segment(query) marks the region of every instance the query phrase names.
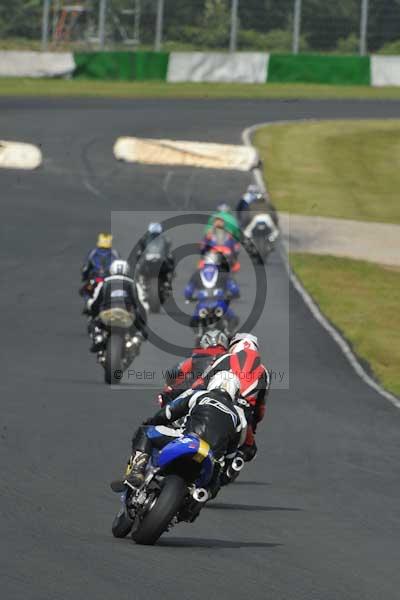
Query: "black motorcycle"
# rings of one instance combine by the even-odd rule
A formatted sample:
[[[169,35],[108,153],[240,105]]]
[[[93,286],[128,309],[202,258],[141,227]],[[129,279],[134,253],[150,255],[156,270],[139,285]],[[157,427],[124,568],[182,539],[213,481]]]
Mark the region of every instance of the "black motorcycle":
[[[165,242],[160,236],[149,243],[138,262],[137,273],[140,285],[142,286],[151,312],[158,313],[162,304],[166,301],[171,292],[171,284],[172,274],[167,271]]]
[[[139,351],[141,340],[140,336],[135,334],[132,330],[135,318],[135,314],[123,308],[116,307],[100,312],[99,317],[99,321],[93,334],[94,344],[98,347],[97,354],[98,362],[103,366],[105,374],[105,382],[109,384],[120,384],[124,372],[129,366]]]

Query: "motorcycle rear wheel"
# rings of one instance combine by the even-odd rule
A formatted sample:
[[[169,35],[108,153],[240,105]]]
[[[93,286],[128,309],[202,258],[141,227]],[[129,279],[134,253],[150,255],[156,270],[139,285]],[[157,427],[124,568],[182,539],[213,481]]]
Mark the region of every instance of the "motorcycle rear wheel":
[[[148,301],[150,308],[151,312],[155,313],[159,313],[161,304],[160,298],[159,281],[158,277],[151,277],[147,283],[147,293]]]
[[[144,517],[138,528],[132,532],[132,538],[137,544],[148,545],[153,545],[167,528],[174,516],[176,516],[182,505],[187,492],[186,482],[180,477],[175,475],[170,475],[165,478],[163,487],[160,494],[156,500],[154,505]]]
[[[111,333],[107,342],[105,362],[105,382],[109,384],[120,384],[122,377],[122,364],[124,340],[122,335],[114,333]]]

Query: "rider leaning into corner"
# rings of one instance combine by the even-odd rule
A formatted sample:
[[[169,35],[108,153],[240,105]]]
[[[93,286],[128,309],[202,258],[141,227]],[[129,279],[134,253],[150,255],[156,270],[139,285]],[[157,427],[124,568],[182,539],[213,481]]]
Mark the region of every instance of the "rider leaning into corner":
[[[201,243],[200,251],[201,255],[205,255],[208,252],[218,247],[225,248],[225,251],[230,254],[232,258],[232,262],[236,262],[240,249],[240,245],[231,233],[227,230],[224,215],[219,216],[217,215],[214,219],[211,226],[208,229]]]
[[[252,460],[258,451],[255,440],[255,435],[259,422],[264,418],[266,403],[270,386],[270,377],[267,369],[261,362],[257,337],[247,333],[237,333],[231,340],[228,352],[215,360],[192,386],[192,391],[206,387],[212,378],[219,372],[230,372],[239,378],[240,386],[240,393],[238,401],[244,409],[248,423],[247,433],[245,441],[240,449],[245,462]]]
[[[96,247],[90,251],[82,268],[82,281],[87,282],[90,278],[98,276],[102,277],[108,275],[110,267],[113,261],[119,258],[118,252],[112,248],[112,234],[101,233],[98,235]]]
[[[124,480],[116,481],[111,484],[113,491],[123,491],[125,480],[131,486],[137,488],[144,482],[145,469],[153,448],[160,449],[175,439],[191,434],[197,436],[208,443],[216,461],[233,458],[236,454],[237,450],[243,443],[247,426],[247,422],[242,408],[236,403],[240,389],[240,380],[230,372],[219,371],[209,380],[206,390],[200,390],[190,395],[182,395],[160,410],[152,417],[144,421],[135,433],[132,440],[132,454],[128,462]],[[179,419],[184,419],[183,425],[179,430],[170,426]],[[219,474],[219,470],[215,467],[215,479]],[[210,488],[217,483],[211,479]]]
[[[240,289],[234,278],[230,275],[229,268],[226,268],[224,258],[219,254],[208,252],[205,256],[203,266],[195,271],[185,288],[184,293],[186,301],[198,300],[197,294],[202,291],[212,291],[216,289],[221,289],[224,293],[224,300],[228,302],[226,308],[223,318],[227,323],[230,331],[233,332],[239,323],[239,319],[232,309],[229,305],[229,300],[240,297]],[[200,316],[193,316],[190,322],[190,327],[195,329],[199,326]]]
[[[279,230],[277,226],[277,216],[274,208],[267,199],[265,194],[256,186],[252,184],[248,186],[247,192],[243,195],[238,204],[236,209],[238,220],[242,229],[243,235],[247,238],[251,238],[253,229],[256,223],[261,219],[265,222],[270,231],[269,236],[269,240],[272,244],[279,236]]]
[[[106,277],[103,282],[99,283],[95,289],[93,296],[87,303],[87,309],[89,314],[92,318],[92,343],[91,351],[95,352],[99,350],[103,340],[101,334],[101,323],[99,316],[102,311],[108,310],[114,308],[122,308],[135,314],[135,319],[132,328],[132,341],[138,354],[142,341],[148,337],[147,326],[147,316],[146,311],[141,301],[140,292],[137,285],[133,279],[129,277],[129,266],[126,260],[115,260],[110,267],[110,276]]]
[[[228,338],[224,332],[217,329],[212,329],[203,334],[199,342],[198,347],[194,348],[190,357],[182,361],[171,369],[167,371],[166,384],[163,390],[158,396],[158,400],[161,406],[165,406],[186,390],[190,388],[195,381],[200,377],[207,367],[211,365],[215,359],[227,353],[229,343]]]
[[[165,285],[170,289],[172,286],[172,279],[174,274],[175,262],[172,252],[172,245],[170,240],[164,231],[161,223],[153,222],[149,224],[146,234],[139,240],[136,258],[138,265],[140,265],[140,260],[142,256],[146,251],[148,245],[157,239],[163,244],[165,253],[163,266],[160,272],[160,277]]]

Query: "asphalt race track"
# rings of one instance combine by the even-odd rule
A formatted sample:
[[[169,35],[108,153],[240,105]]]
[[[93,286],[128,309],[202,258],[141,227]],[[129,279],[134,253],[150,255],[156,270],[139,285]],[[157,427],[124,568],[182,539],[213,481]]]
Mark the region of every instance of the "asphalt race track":
[[[110,227],[110,211],[149,210],[155,220],[161,211],[212,209],[220,199],[234,203],[249,179],[247,174],[177,168],[169,177],[166,168],[122,165],[112,158],[112,145],[119,134],[239,143],[242,130],[253,123],[286,119],[315,118],[400,117],[400,103],[344,101],[116,101],[7,99],[0,101],[0,137],[39,144],[46,160],[37,172],[0,171],[2,252],[0,262],[3,283],[0,303],[2,346],[0,467],[1,473],[0,524],[1,600],[162,599],[345,600],[398,600],[400,583],[399,555],[400,495],[399,468],[399,411],[359,380],[333,341],[315,321],[289,283],[281,260],[274,255],[268,268],[268,298],[256,330],[262,339],[266,364],[285,372],[282,384],[271,393],[268,414],[258,433],[259,455],[235,484],[222,492],[193,525],[180,524],[153,547],[137,547],[129,540],[114,540],[109,529],[119,505],[107,484],[120,473],[130,449],[130,438],[135,425],[156,408],[152,386],[111,390],[102,383],[102,372],[89,352],[78,292],[80,264],[99,230]],[[171,365],[177,357],[165,357],[162,351],[147,344],[135,366],[160,370]],[[168,331],[168,315],[160,314],[151,322],[157,331]],[[242,269],[239,280],[251,292],[251,275]],[[178,274],[178,287],[183,285],[195,261]],[[237,306],[242,315],[246,311],[245,298]]]

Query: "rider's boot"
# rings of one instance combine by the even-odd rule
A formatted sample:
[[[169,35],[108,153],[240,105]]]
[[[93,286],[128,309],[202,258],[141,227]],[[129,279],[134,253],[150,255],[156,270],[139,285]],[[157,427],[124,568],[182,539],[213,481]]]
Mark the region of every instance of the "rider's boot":
[[[128,482],[134,487],[140,487],[144,481],[144,477],[146,466],[150,455],[140,451],[136,451],[129,459],[125,475]]]
[[[122,479],[111,482],[111,489],[116,492],[122,492],[126,489],[125,480],[132,486],[138,488],[143,484],[145,470],[149,457],[149,455],[141,451],[135,451],[130,457],[127,464],[125,475]]]

